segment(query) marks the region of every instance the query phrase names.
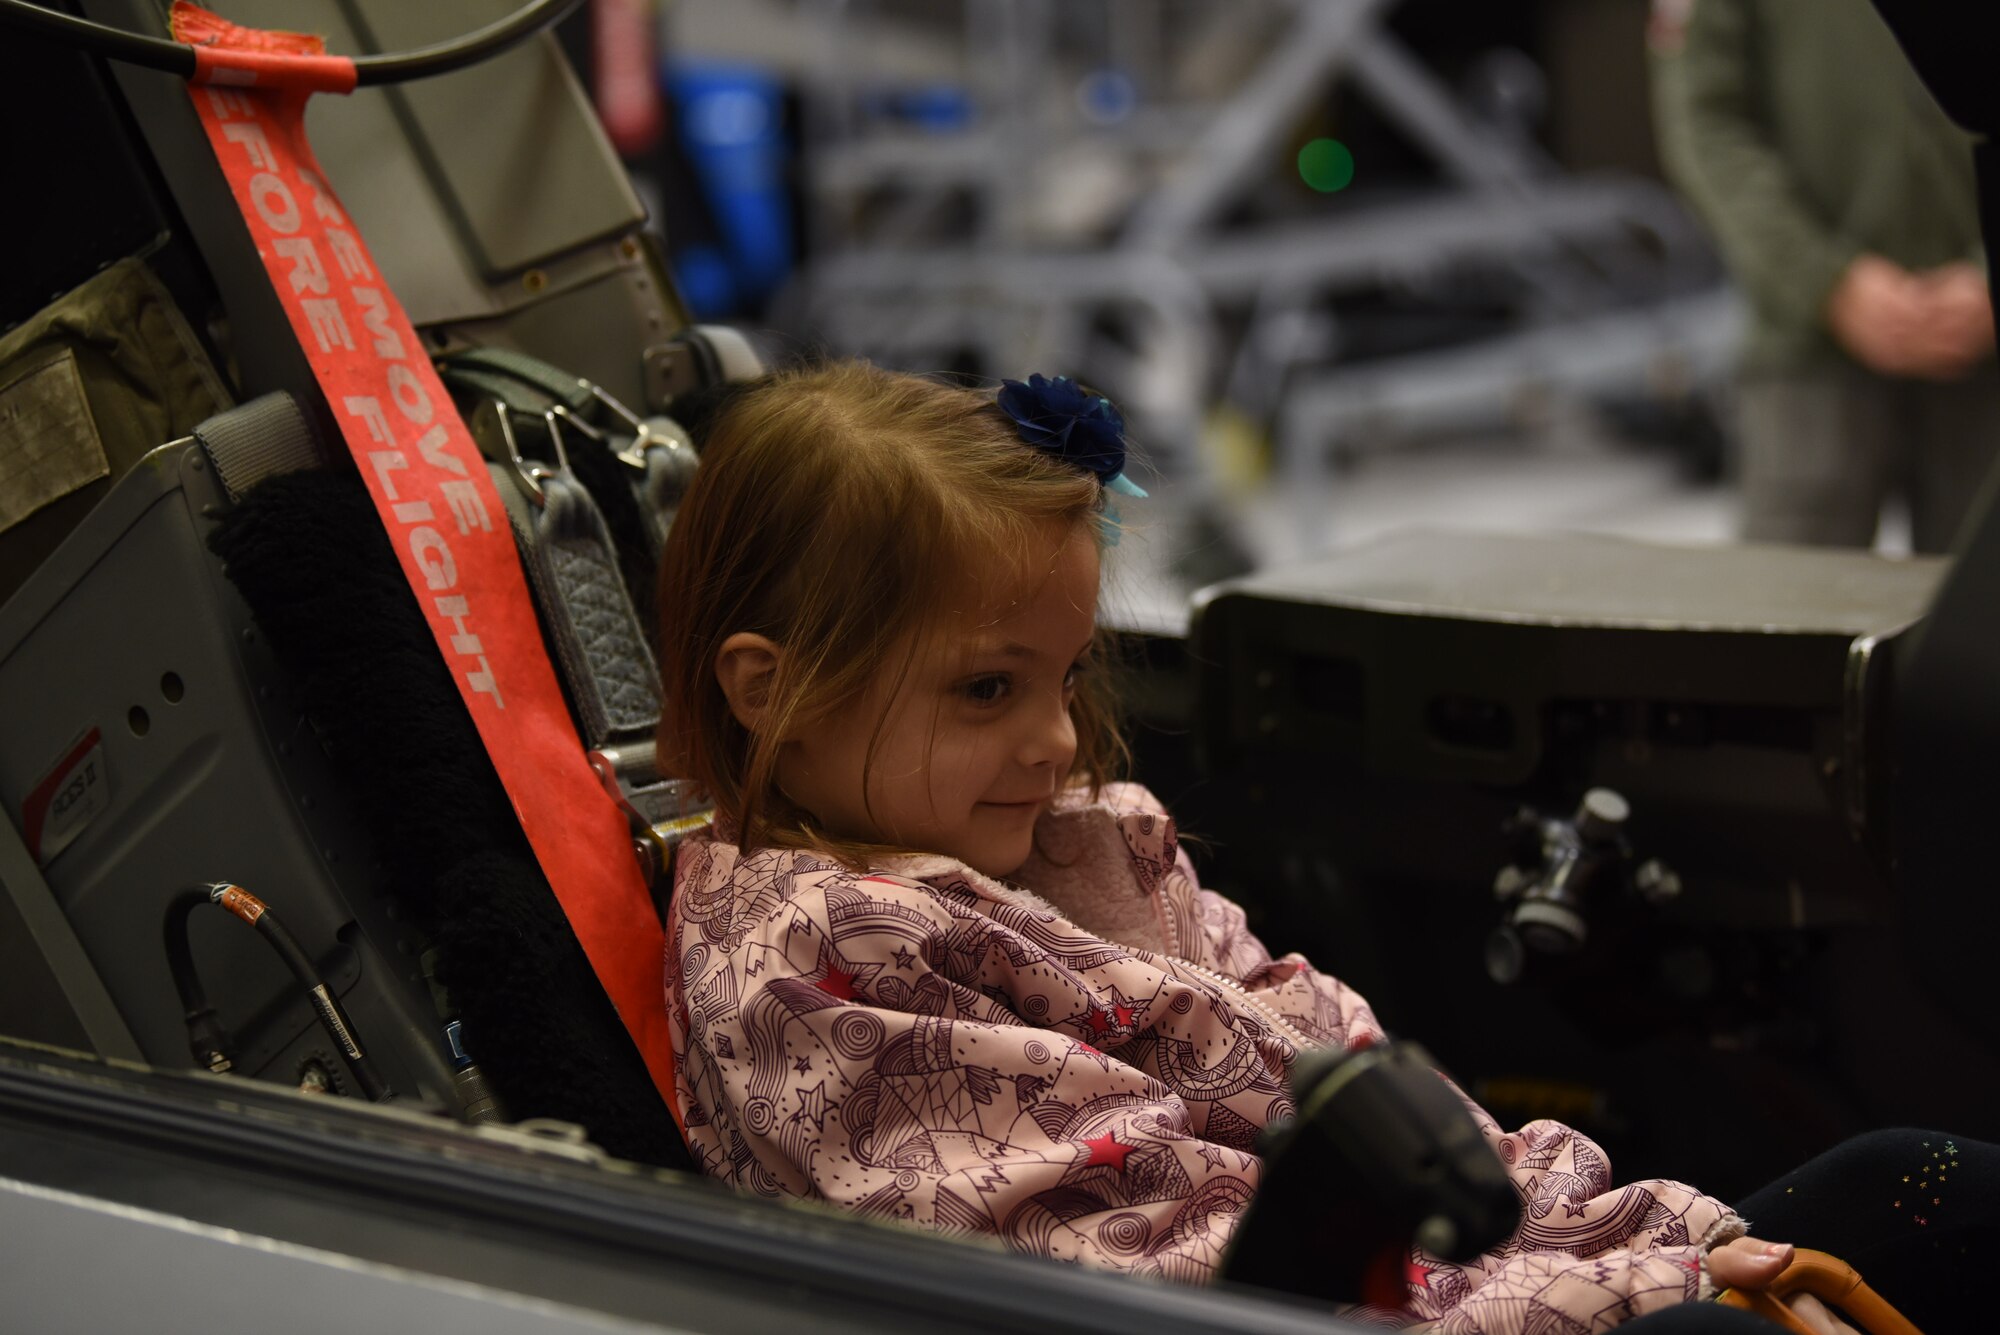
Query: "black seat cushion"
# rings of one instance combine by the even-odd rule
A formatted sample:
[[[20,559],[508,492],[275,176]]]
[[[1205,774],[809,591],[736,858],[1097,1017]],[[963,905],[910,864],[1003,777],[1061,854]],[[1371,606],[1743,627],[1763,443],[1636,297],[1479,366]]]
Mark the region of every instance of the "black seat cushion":
[[[389,889],[434,943],[438,976],[460,1013],[470,1049],[514,1118],[551,1117],[584,1125],[595,1142],[621,1158],[692,1169],[678,1130],[571,929],[528,844],[362,484],[351,472],[311,471],[276,477],[256,487],[222,519],[210,540],[295,686],[303,710],[377,843]]]

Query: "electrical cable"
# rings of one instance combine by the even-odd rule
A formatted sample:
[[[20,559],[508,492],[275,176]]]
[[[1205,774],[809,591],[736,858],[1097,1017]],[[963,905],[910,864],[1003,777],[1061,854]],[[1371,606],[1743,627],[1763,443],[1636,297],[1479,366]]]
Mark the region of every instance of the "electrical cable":
[[[233,1068],[232,1045],[213,1008],[208,1003],[192,958],[187,922],[194,908],[209,901],[209,886],[183,890],[169,903],[164,924],[164,945],[169,967],[180,999],[189,1033],[193,1056],[198,1066],[219,1074]]]
[[[207,1001],[194,964],[187,928],[192,911],[205,904],[214,904],[257,929],[308,993],[318,1017],[363,1092],[372,1101],[381,1102],[393,1093],[364,1052],[347,1015],[302,948],[267,905],[246,890],[227,882],[188,886],[171,899],[164,919],[164,941],[169,967],[183,1007],[195,1061],[206,1069],[223,1073],[231,1068],[230,1040]]]
[[[408,52],[354,57],[358,86],[398,83],[450,72],[478,62],[559,21],[580,4],[582,0],[537,0],[520,11],[463,37]]]
[[[464,36],[413,51],[353,57],[357,86],[400,83],[457,70],[498,53],[563,18],[582,0],[535,0],[515,13]],[[21,0],[0,0],[0,26],[28,31],[66,45],[81,47],[97,55],[190,78],[196,73],[196,48],[188,44],[126,31]]]

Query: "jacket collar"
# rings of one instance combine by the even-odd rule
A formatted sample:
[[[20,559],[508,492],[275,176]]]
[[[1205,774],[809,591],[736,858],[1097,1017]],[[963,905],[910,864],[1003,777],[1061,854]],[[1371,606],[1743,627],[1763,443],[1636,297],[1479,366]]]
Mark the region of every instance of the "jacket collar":
[[[988,876],[947,855],[911,854],[885,857],[876,865],[879,872],[938,888],[957,881],[983,900],[1066,921],[1118,945],[1169,954],[1164,897],[1186,882],[1165,877],[1176,861],[1177,843],[1173,823],[1144,790],[1134,785],[1110,785],[1095,801],[1079,790],[1065,795],[1035,826],[1035,851],[1014,877],[1003,880]],[[743,852],[719,831],[682,845],[679,877],[697,902],[742,890],[733,884]]]
[[[1156,809],[1133,809],[1118,800],[1136,791],[1120,785],[1093,802],[1081,793],[1047,813],[1035,825],[1035,850],[1020,870],[1005,882],[985,875],[943,855],[911,855],[885,861],[885,870],[934,885],[961,880],[983,898],[1036,913],[1058,917],[1119,945],[1162,953],[1170,950],[1163,905],[1164,872],[1174,866],[1177,845],[1171,820]]]

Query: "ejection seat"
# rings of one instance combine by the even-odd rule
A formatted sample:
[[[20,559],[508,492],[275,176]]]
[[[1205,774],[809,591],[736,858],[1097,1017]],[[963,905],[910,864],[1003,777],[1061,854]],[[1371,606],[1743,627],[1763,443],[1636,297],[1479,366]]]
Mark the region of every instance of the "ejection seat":
[[[76,102],[98,132],[50,172],[114,174],[148,237],[106,236],[65,220],[101,192],[47,185],[46,270],[0,291],[36,364],[0,384],[0,404],[34,407],[34,441],[69,436],[95,449],[101,480],[30,517],[71,531],[18,558],[0,619],[0,1033],[173,1068],[192,1064],[185,998],[169,965],[166,907],[188,883],[231,880],[265,899],[351,1022],[386,1084],[406,1102],[462,1115],[560,1118],[628,1159],[677,1163],[683,1152],[665,1106],[543,879],[328,418],[323,401],[221,179],[182,80],[10,33],[0,59],[25,96]],[[392,286],[472,409],[506,396],[565,398],[584,375],[645,420],[757,368],[747,343],[726,332],[690,335],[639,204],[550,38],[422,85],[363,93],[307,117],[319,157]],[[279,956],[225,914],[189,917],[190,956],[239,1075],[350,1093],[357,1077]],[[234,6],[242,21],[324,31],[335,49],[416,48],[511,7],[497,0],[471,15],[392,6]],[[34,311],[52,290],[135,282],[178,346],[150,367],[102,366],[129,320],[36,343]],[[489,444],[506,475],[564,490],[555,450],[523,431]],[[612,741],[611,780],[644,767],[642,708],[601,734],[585,701],[575,715],[594,745]],[[159,35],[161,14],[142,0],[89,0],[90,18]],[[544,628],[586,662],[601,647],[592,627],[545,606]],[[614,412],[565,401],[566,429],[596,428],[633,453]],[[538,353],[576,376],[523,388]],[[118,418],[107,409],[106,385],[153,409]],[[512,134],[521,151],[495,165],[491,137]],[[505,198],[516,171],[549,188]],[[512,516],[531,534],[549,510]],[[658,421],[652,438],[688,453]]]
[[[512,1114],[577,1122],[614,1153],[672,1163],[681,1152],[672,1124],[539,872],[358,478],[332,467],[291,398],[278,393],[224,413],[140,459],[0,613],[0,787],[26,835],[1,832],[13,931],[6,1031],[172,1067],[188,1063],[188,1038],[160,934],[169,901],[185,883],[229,879],[259,894],[300,940],[393,1090],[460,1116],[488,1113],[496,1094]],[[345,1092],[351,1076],[301,990],[254,935],[218,913],[191,921],[194,957],[241,1074]],[[645,741],[628,702],[621,733],[591,732],[593,743]],[[578,486],[571,475],[536,464],[546,491]],[[616,649],[649,659],[629,628]],[[555,636],[561,609],[545,604],[541,620]],[[586,655],[611,637],[597,624]]]

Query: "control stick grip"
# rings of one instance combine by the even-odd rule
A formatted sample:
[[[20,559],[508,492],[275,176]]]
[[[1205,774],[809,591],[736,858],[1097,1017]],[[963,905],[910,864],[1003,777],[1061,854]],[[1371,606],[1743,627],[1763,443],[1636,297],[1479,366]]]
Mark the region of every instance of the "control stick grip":
[[[1266,1161],[1263,1183],[1239,1225],[1223,1265],[1224,1278],[1334,1301],[1401,1307],[1404,1258],[1413,1243],[1450,1260],[1467,1260],[1505,1241],[1520,1225],[1520,1202],[1503,1166],[1467,1107],[1420,1046],[1399,1041],[1357,1050],[1323,1049],[1300,1054],[1291,1073],[1297,1116],[1268,1126],[1257,1144]]]

